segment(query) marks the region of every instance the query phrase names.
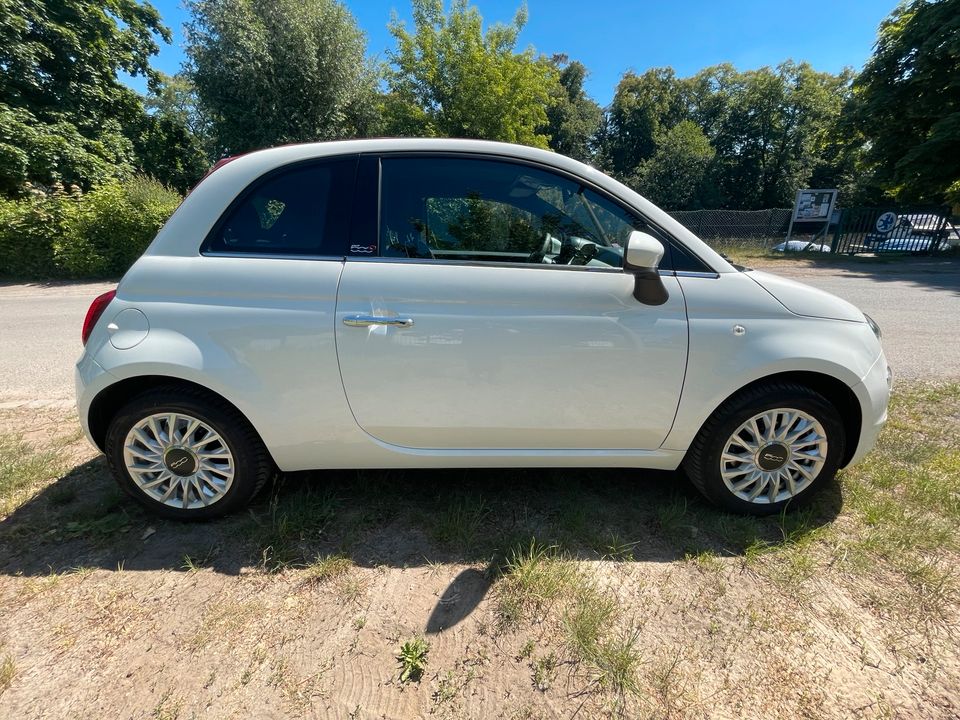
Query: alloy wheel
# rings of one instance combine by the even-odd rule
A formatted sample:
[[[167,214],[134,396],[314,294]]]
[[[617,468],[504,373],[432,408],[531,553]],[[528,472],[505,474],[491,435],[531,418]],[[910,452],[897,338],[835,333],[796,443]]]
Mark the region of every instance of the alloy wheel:
[[[828,443],[824,428],[816,418],[800,410],[788,408],[777,408],[757,414],[745,421],[734,431],[725,444],[720,457],[720,474],[728,490],[742,500],[756,504],[771,504],[791,499],[805,490],[816,478],[826,462]]]
[[[231,450],[217,431],[204,421],[184,413],[169,412],[149,415],[135,424],[126,435],[123,452],[125,466],[137,487],[151,498],[171,507],[187,510],[208,506],[221,500],[231,487],[235,472],[235,462]]]

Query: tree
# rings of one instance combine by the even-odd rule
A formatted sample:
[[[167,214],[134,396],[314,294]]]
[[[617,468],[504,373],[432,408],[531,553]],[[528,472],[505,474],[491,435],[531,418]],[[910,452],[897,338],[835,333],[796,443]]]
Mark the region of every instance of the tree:
[[[773,69],[767,67],[739,73],[723,67],[722,102],[724,109],[719,113],[710,140],[718,152],[712,174],[725,206],[745,209],[788,206],[798,188],[807,184],[816,168],[826,161],[825,151],[831,131],[840,115],[850,82],[849,72],[838,75],[816,72],[807,64],[788,61]]]
[[[556,55],[550,60],[559,72],[559,84],[554,88],[552,103],[547,109],[547,124],[544,131],[550,136],[549,147],[555,151],[588,163],[593,157],[593,146],[601,123],[602,113],[601,107],[584,93],[583,84],[588,72],[585,66],[577,61],[570,62],[565,55]]]
[[[187,77],[196,88],[200,109],[209,126],[218,151],[242,152],[278,144],[338,139],[370,133],[373,120],[376,79],[365,57],[365,38],[349,11],[335,0],[194,0],[188,4],[193,16],[187,27]]]
[[[189,81],[181,76],[171,77],[159,72],[143,101],[147,110],[134,125],[131,134],[135,151],[135,163],[136,170],[182,192],[189,190],[200,178],[209,166],[212,153],[204,124],[196,111],[194,93]]]
[[[960,178],[960,0],[910,0],[899,5],[881,25],[874,53],[854,83],[856,105],[853,114],[876,182],[890,194],[903,201],[943,202],[947,187]]]
[[[631,184],[651,200],[668,209],[685,210],[703,207],[704,182],[715,151],[709,140],[697,124],[685,119],[665,133],[658,143],[657,149],[653,156],[643,164],[637,178]]]
[[[390,30],[397,42],[397,49],[389,55],[394,68],[388,73],[389,93],[384,101],[384,116],[388,118],[388,132],[393,134],[479,138],[547,147],[549,137],[541,131],[547,123],[546,111],[557,83],[556,70],[547,59],[535,56],[532,48],[520,53],[515,52],[517,38],[526,21],[526,9],[521,7],[510,25],[496,24],[484,31],[482,18],[476,8],[468,5],[466,0],[454,0],[449,14],[445,14],[442,0],[413,0],[414,29],[411,33],[396,17],[390,24]]]
[[[158,71],[143,102],[147,111],[156,116],[169,117],[185,127],[192,135],[202,141],[209,140],[210,129],[205,119],[199,111],[196,90],[189,78],[183,73],[170,76]]]
[[[144,111],[137,95],[118,81],[117,72],[154,77],[147,60],[158,50],[155,38],[170,39],[169,31],[161,24],[159,14],[151,5],[133,0],[35,0],[19,2],[0,0],[0,193],[15,194],[28,182],[51,185],[57,182],[72,183],[87,187],[109,176],[130,171],[133,160],[133,145],[125,133]]]
[[[607,125],[604,131],[603,153],[606,167],[616,175],[625,179],[634,175],[640,165],[655,153],[658,137],[685,117],[680,101],[679,82],[671,68],[654,68],[640,75],[628,71],[618,83],[608,114]]]

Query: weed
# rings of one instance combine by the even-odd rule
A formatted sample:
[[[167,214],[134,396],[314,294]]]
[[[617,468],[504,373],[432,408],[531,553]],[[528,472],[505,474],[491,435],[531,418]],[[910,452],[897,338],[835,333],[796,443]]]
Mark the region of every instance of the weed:
[[[413,682],[419,682],[425,670],[429,645],[424,638],[419,636],[405,642],[401,647],[397,657],[401,667],[399,678],[401,683]]]
[[[557,659],[555,653],[552,652],[536,660],[533,664],[533,683],[535,688],[542,692],[548,690],[555,679],[557,666]]]
[[[438,705],[443,704],[452,700],[456,697],[459,692],[460,688],[456,675],[453,671],[447,671],[439,681],[437,689],[432,696],[433,702]]]
[[[517,655],[517,660],[524,660],[531,657],[536,646],[534,639],[528,639],[521,648]]]

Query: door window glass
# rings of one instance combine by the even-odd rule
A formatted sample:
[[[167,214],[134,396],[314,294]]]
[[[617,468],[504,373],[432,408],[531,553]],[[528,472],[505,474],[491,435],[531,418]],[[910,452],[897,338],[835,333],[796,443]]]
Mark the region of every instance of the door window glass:
[[[219,222],[205,244],[204,250],[216,252],[333,256],[344,255],[344,251],[355,158],[314,163],[282,171],[254,184]]]
[[[445,158],[386,158],[382,162],[380,250],[382,256],[481,262],[501,262],[591,266],[613,268],[622,267],[624,246],[630,231],[643,222],[573,180],[524,165],[492,160]]]

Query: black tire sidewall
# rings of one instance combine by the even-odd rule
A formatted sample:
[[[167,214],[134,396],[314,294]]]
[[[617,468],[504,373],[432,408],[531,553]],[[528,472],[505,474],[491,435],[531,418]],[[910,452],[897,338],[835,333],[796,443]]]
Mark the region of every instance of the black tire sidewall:
[[[763,515],[778,513],[788,506],[799,507],[808,502],[818,488],[832,479],[838,470],[845,451],[845,430],[839,414],[832,404],[815,392],[799,388],[791,392],[784,393],[773,390],[760,397],[754,396],[724,408],[703,448],[700,489],[713,502],[732,511],[742,514]],[[776,408],[786,408],[799,410],[812,416],[822,425],[826,434],[828,445],[826,462],[813,482],[794,497],[777,503],[767,504],[750,503],[735,496],[727,487],[720,473],[720,457],[729,438],[740,425],[751,417]]]
[[[258,460],[247,443],[243,442],[244,432],[237,425],[238,420],[235,414],[204,401],[186,397],[180,398],[149,393],[131,401],[115,415],[109,426],[106,438],[105,453],[112,472],[121,488],[136,501],[153,513],[167,518],[183,520],[203,520],[223,516],[247,504],[258,488]],[[139,488],[128,472],[124,458],[124,442],[131,428],[148,416],[168,412],[187,414],[207,424],[219,434],[232,454],[234,461],[234,476],[230,487],[222,499],[209,506],[187,510],[166,505],[152,498]]]

